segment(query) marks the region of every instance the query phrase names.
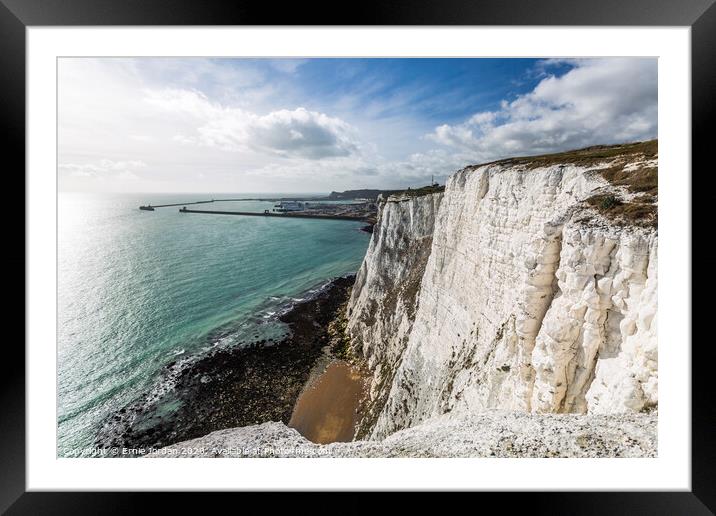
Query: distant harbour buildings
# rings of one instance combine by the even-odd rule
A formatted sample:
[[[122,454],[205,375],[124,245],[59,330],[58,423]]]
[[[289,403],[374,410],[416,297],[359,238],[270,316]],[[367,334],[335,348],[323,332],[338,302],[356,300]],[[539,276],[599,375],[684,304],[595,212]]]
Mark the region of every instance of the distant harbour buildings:
[[[280,201],[274,205],[274,211],[285,213],[286,212],[291,212],[304,211],[306,203],[299,201]]]

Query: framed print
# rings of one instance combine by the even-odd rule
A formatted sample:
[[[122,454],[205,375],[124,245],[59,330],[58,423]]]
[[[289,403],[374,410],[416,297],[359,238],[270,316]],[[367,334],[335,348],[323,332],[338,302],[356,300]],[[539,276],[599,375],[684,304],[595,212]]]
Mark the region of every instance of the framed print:
[[[628,512],[710,514],[714,506],[707,346],[692,338],[691,225],[708,221],[707,203],[692,199],[692,167],[708,158],[705,126],[713,112],[715,8],[709,2],[592,4],[569,10],[555,2],[419,3],[409,9],[359,5],[349,26],[295,8],[272,14],[247,4],[209,9],[191,2],[138,6],[101,2],[2,2],[5,135],[26,174],[25,350],[5,363],[4,480],[2,506],[9,514],[125,511],[145,502],[138,496],[87,491],[530,491],[528,502],[544,513]]]

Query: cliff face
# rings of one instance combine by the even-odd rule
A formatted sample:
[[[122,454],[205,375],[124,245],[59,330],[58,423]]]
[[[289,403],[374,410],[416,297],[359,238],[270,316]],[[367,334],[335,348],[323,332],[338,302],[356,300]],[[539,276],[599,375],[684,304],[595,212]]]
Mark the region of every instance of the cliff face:
[[[434,227],[442,197],[442,192],[415,198],[390,197],[388,201],[381,200],[380,209],[366,256],[356,278],[348,308],[348,329],[354,349],[366,359],[368,366],[373,373],[370,389],[371,402],[357,435],[363,437],[373,426],[390,390],[398,366],[404,354],[418,306],[418,291],[431,251]]]
[[[391,197],[383,203],[368,252],[359,272],[348,309],[348,330],[356,352],[363,355],[373,375],[368,411],[358,436],[382,437],[444,414],[462,417],[494,409],[534,412],[616,413],[648,409],[657,405],[657,347],[656,343],[657,275],[657,231],[651,214],[656,200],[647,183],[628,182],[629,177],[655,177],[656,158],[641,152],[601,152],[597,155],[502,162],[463,169],[449,178],[445,192],[411,198]],[[628,219],[635,213],[641,214],[639,220]]]

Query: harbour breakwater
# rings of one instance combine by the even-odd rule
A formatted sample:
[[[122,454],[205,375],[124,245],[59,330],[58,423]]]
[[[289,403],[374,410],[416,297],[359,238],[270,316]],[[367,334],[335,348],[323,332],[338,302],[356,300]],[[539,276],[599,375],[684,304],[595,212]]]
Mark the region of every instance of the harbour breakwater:
[[[262,212],[228,211],[197,210],[182,208],[178,212],[185,213],[214,214],[224,215],[247,216],[286,218],[318,219],[329,220],[339,220],[364,221],[367,219],[361,216],[343,215],[318,214],[300,213],[273,213],[268,211]]]
[[[141,210],[150,211],[154,211],[155,208],[171,207],[187,205],[204,204],[216,202],[212,199],[210,200],[206,200],[189,202],[179,203],[162,204],[154,205],[150,204],[146,205],[142,205],[138,208]]]

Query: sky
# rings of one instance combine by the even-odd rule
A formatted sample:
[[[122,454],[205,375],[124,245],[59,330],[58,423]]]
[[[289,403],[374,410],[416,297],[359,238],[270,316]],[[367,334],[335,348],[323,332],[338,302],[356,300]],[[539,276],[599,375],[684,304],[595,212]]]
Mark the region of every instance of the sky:
[[[115,192],[314,193],[363,188],[388,189],[425,186],[433,177],[442,184],[448,175],[466,166],[508,157],[549,153],[595,145],[645,140],[657,137],[657,60],[653,58],[530,59],[288,59],[128,58],[60,58],[58,65],[58,178],[60,191]]]

